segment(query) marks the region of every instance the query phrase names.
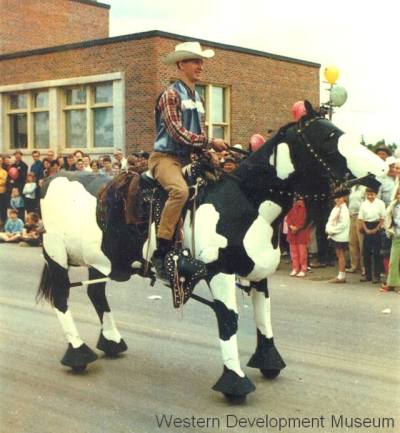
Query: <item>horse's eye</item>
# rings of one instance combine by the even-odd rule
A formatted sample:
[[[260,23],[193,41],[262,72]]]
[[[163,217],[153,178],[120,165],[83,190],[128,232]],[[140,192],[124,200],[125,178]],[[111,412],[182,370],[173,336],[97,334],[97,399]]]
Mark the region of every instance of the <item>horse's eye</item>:
[[[328,137],[330,138],[328,139],[332,139],[334,136],[335,138],[336,132],[334,131],[330,133]]]

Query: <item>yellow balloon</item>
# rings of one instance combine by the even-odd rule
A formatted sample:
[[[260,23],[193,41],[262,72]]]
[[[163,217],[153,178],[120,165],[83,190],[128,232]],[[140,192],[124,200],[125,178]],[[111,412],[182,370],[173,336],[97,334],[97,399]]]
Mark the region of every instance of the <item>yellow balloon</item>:
[[[339,70],[334,66],[326,66],[324,72],[324,76],[328,83],[333,84],[336,82],[339,76]]]

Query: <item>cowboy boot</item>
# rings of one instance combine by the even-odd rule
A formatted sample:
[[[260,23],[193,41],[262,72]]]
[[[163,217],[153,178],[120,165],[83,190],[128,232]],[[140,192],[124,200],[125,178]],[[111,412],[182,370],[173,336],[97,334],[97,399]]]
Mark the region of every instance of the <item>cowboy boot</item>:
[[[173,245],[173,241],[161,238],[157,238],[157,248],[154,252],[152,258],[152,263],[155,268],[158,278],[164,280],[170,280],[166,272],[165,265],[165,257],[168,252],[172,249]]]

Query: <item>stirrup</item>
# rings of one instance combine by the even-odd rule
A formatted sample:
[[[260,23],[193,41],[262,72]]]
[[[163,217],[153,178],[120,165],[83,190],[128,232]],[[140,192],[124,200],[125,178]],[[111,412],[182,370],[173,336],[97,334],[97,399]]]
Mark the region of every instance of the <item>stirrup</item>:
[[[164,264],[169,278],[170,286],[172,290],[174,308],[178,308],[184,305],[189,299],[195,287],[200,280],[206,278],[207,274],[207,269],[205,263],[192,257],[188,249],[178,250],[175,249],[171,251],[166,255]]]

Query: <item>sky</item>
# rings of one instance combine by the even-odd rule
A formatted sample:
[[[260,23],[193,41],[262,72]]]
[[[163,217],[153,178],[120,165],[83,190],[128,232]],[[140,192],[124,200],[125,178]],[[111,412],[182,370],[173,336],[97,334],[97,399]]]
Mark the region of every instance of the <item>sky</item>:
[[[231,0],[133,0],[102,0],[111,6],[110,19],[110,37],[152,30],[159,30],[196,38],[238,46],[314,62],[321,64],[321,103],[328,101],[327,84],[323,84],[324,78],[323,72],[326,66],[333,65],[341,71],[337,83],[348,91],[348,101],[341,107],[334,110],[333,122],[348,133],[363,135],[367,143],[375,143],[383,138],[387,143],[395,143],[400,147],[400,110],[399,105],[400,87],[398,83],[400,67],[397,2],[390,0],[381,0],[377,2],[353,2],[349,0],[338,0],[331,2],[318,0],[247,0],[243,2]]]

